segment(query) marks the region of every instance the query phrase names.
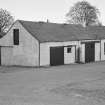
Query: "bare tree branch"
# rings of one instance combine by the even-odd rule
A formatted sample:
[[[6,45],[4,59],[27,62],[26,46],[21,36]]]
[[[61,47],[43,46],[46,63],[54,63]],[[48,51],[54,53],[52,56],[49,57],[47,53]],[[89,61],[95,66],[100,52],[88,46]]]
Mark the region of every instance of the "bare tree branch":
[[[0,12],[0,33],[4,32],[13,24],[14,20],[10,13],[6,10],[3,10],[1,7]]]

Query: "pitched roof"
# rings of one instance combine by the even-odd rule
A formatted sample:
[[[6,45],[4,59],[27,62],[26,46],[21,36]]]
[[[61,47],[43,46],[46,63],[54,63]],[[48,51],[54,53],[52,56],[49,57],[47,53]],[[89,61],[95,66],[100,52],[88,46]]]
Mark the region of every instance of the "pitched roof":
[[[81,25],[67,24],[62,24],[50,23],[40,22],[36,22],[28,21],[18,20],[23,26],[32,36],[36,38],[41,42],[48,42],[63,41],[69,41],[80,40],[95,39],[100,39],[105,38],[105,26],[96,26],[82,27]]]

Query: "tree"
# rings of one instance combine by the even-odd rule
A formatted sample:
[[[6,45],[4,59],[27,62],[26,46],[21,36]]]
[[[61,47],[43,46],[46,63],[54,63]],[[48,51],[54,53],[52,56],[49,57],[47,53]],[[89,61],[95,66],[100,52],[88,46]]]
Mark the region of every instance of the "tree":
[[[97,21],[99,21],[98,17],[100,13],[98,9],[95,7],[91,5],[89,5],[91,4],[86,1],[80,1],[82,2],[78,2],[72,7],[71,8],[67,14],[66,15],[67,19],[68,17],[68,22],[74,24],[80,24],[84,26],[85,27],[89,25],[91,25],[97,23]]]
[[[0,36],[1,34],[1,33],[5,33],[13,23],[14,21],[13,17],[11,15],[8,11],[1,8],[0,11]]]

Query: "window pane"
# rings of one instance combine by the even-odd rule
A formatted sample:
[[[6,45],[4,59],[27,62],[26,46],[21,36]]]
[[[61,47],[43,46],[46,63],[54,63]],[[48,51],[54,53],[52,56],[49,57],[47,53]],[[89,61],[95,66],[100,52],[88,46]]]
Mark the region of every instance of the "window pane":
[[[13,31],[13,35],[14,45],[19,45],[19,29],[14,29]]]
[[[70,47],[68,48],[67,49],[67,53],[71,53],[71,47]]]
[[[104,55],[105,53],[105,42],[104,44]]]

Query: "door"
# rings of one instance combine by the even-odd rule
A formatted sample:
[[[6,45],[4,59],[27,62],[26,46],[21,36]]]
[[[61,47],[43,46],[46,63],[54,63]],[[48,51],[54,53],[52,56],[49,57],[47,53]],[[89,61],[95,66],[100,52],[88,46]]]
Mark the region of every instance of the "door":
[[[76,47],[74,46],[65,46],[64,49],[64,64],[68,64],[75,63],[76,58],[75,60],[76,53],[75,51],[76,49]]]
[[[94,62],[95,60],[95,43],[93,42],[89,42],[91,43],[85,43],[85,61],[86,63],[90,62]]]
[[[60,65],[64,65],[64,47],[51,47],[50,50],[50,65],[53,66]]]

